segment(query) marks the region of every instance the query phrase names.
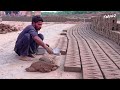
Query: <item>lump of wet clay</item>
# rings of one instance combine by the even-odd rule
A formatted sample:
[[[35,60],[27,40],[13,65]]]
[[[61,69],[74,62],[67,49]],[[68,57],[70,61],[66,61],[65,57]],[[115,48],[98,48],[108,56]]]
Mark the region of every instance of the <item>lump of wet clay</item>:
[[[55,70],[59,67],[57,65],[44,61],[39,60],[39,61],[32,63],[31,66],[25,69],[27,72],[41,72],[45,73],[46,72],[50,72]]]
[[[26,71],[31,72],[50,72],[55,70],[59,67],[56,63],[56,60],[55,55],[45,55],[39,59],[39,61],[32,63],[30,67],[26,68]]]
[[[38,60],[43,61],[44,61],[51,64],[56,64],[55,60],[56,62],[56,57],[57,56],[53,55],[46,54]]]
[[[9,26],[11,25],[1,23],[0,26],[0,34],[6,34],[7,32],[18,31],[18,29],[14,26]]]

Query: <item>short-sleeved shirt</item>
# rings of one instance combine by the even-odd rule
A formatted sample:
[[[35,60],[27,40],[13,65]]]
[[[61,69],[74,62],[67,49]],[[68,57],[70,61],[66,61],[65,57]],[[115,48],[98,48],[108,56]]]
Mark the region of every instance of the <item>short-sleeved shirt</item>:
[[[29,33],[32,37],[37,36],[38,36],[38,31],[31,25],[29,25],[24,29],[23,30],[19,35],[17,39],[18,42],[26,33]]]

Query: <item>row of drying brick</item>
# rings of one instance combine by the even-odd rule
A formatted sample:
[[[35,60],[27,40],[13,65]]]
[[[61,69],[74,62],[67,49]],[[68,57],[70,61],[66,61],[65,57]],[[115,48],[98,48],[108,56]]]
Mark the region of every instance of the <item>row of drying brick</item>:
[[[94,31],[90,30],[90,22],[89,25],[87,25],[86,29],[89,29],[86,31],[90,34],[93,34],[89,36],[94,37],[95,40],[104,41],[105,42],[118,53],[120,54],[120,49],[119,45],[116,45],[118,44],[109,39],[100,35],[96,34]],[[114,32],[115,32],[115,31],[114,30]],[[109,51],[109,53],[110,53],[110,52]]]
[[[65,72],[66,71],[71,71],[78,72],[79,70],[79,73],[82,69],[83,75],[83,79],[102,79],[103,77],[99,67],[98,66],[96,62],[94,57],[93,56],[91,51],[90,50],[90,49],[86,43],[85,40],[83,40],[80,36],[77,31],[78,29],[78,28],[76,25],[75,27],[71,29],[67,32],[67,36],[69,40],[67,52],[66,59],[64,67]]]
[[[119,46],[112,46],[116,44],[112,42],[110,43],[108,40],[110,39],[107,39],[104,41],[105,38],[104,37],[100,37],[98,38],[96,33],[96,36],[94,32],[94,34],[90,32],[92,30],[83,30],[87,32],[86,35],[88,33],[89,38],[90,37],[94,37],[94,39],[101,47],[104,51],[109,57],[111,60],[112,58],[112,62],[113,60],[115,64],[116,62],[116,64],[120,69],[119,65],[120,67],[120,51]],[[86,27],[90,27],[88,25]],[[116,34],[115,36],[117,36]],[[88,29],[89,29],[90,28],[88,28]],[[97,39],[97,40],[96,41],[96,39]],[[102,40],[101,41],[101,39],[102,39]],[[108,45],[108,43],[109,43],[109,44]]]
[[[103,73],[104,77],[104,78],[109,79],[111,79],[120,78],[120,71],[116,65],[117,63],[118,67],[119,65],[118,59],[120,59],[119,54],[114,51],[111,47],[104,42],[99,40],[96,40],[92,37],[94,36],[96,35],[90,34],[89,35],[90,30],[84,29],[85,30],[81,30],[83,36],[85,36],[89,37],[89,38],[91,37],[94,39],[89,39],[84,37],[87,41],[89,43],[90,47],[91,48],[94,55],[97,61],[98,62],[101,69]],[[96,41],[99,45],[98,45],[94,42]],[[114,55],[111,54],[114,53]],[[83,34],[84,31],[84,35]],[[116,57],[117,55],[117,59]],[[116,64],[114,64],[115,62]],[[114,63],[113,62],[114,60]]]
[[[66,59],[64,67],[65,72],[66,71],[81,71],[81,68],[82,68],[83,75],[83,79],[97,79],[108,78],[106,79],[115,78],[119,78],[119,71],[115,65],[110,61],[108,57],[106,57],[105,53],[103,53],[99,47],[94,43],[93,42],[93,41],[88,40],[90,46],[91,46],[93,53],[94,51],[95,57],[93,55],[90,49],[84,39],[82,39],[81,35],[78,34],[78,32],[80,29],[79,25],[77,28],[77,26],[73,28],[71,29],[73,30],[69,30],[69,34],[67,31],[67,35],[69,40],[70,41],[68,45]],[[100,67],[98,65],[96,61],[97,58],[97,61],[98,59],[100,66]],[[101,68],[103,72],[103,75],[101,72],[100,68]],[[77,64],[80,63],[80,60],[82,61],[81,64]],[[79,49],[80,47],[80,52],[79,54]],[[80,67],[82,63],[82,67],[80,68]],[[82,32],[83,38],[84,36]],[[86,30],[83,30],[83,31],[84,32]],[[81,28],[84,29],[85,29],[86,28]],[[66,32],[66,30],[63,31]],[[77,44],[78,41],[78,46]],[[88,39],[87,37],[86,39]],[[77,42],[76,40],[77,38]],[[80,56],[78,55],[80,54]],[[94,58],[96,57],[96,59]],[[79,45],[79,48],[78,47]],[[74,48],[71,48],[72,47]],[[95,48],[96,47],[98,48]]]
[[[67,35],[68,39],[68,45],[66,57],[65,61],[64,70],[67,71],[76,72],[80,72],[81,70],[81,65],[79,53],[79,50],[77,42],[74,36],[73,35],[73,28],[76,26],[72,27],[69,31],[68,29]]]
[[[84,38],[85,38],[83,33],[82,33],[79,31],[84,30],[84,26],[80,25],[81,26],[78,25],[76,30],[74,30],[74,34],[75,34],[78,41],[79,42],[80,52],[81,59],[82,65],[83,79],[103,79],[103,76],[99,67],[92,53],[90,48]]]
[[[67,37],[62,37],[59,39],[59,43],[58,41],[56,48],[60,49],[61,56],[62,55],[66,55],[67,51],[67,46],[68,42]]]
[[[58,43],[59,43],[57,46],[58,49],[59,47],[61,54],[62,55],[66,55],[65,59],[64,70],[64,71],[75,72],[80,72],[81,70],[81,69],[80,65],[81,67],[79,53],[77,43],[74,37],[73,36],[71,31],[73,29],[68,30],[62,30],[64,31],[59,34],[64,36],[60,38]]]

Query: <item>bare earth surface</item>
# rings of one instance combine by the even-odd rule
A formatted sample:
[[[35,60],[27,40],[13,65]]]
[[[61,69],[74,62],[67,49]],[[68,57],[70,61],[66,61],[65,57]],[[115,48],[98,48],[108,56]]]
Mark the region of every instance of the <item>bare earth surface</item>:
[[[19,56],[13,51],[15,43],[16,40],[18,35],[21,31],[16,31],[18,32],[12,32],[5,34],[0,34],[0,79],[80,79],[82,78],[81,73],[69,72],[64,72],[63,68],[64,62],[64,60],[65,56],[60,56],[58,62],[60,66],[57,70],[48,73],[32,72],[26,72],[25,69],[26,68],[30,66],[33,61],[23,61],[19,60]],[[44,35],[45,39],[44,42],[49,44],[52,47],[54,47],[57,42],[57,40],[62,36],[58,35],[63,31],[61,30],[69,28],[71,27],[75,25],[76,24],[67,24],[57,23],[57,24],[50,22],[52,23],[47,23],[46,21],[43,25],[42,29],[39,31]],[[4,21],[1,23],[7,24],[14,25],[22,30],[24,27],[32,23],[28,22],[20,22],[8,21]],[[36,59],[40,58],[42,56],[37,56]]]

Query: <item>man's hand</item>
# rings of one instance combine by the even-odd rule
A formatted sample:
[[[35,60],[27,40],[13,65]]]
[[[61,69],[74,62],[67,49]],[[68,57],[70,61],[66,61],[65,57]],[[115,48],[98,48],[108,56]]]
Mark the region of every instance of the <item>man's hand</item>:
[[[45,44],[49,47],[51,47],[47,44]]]
[[[49,54],[53,54],[53,52],[52,48],[51,48],[47,46],[46,49]]]
[[[36,36],[33,38],[37,44],[42,46],[42,47],[46,49],[46,50],[49,54],[53,54],[53,50],[50,48],[48,44],[47,45],[45,44],[44,43],[38,36]]]

